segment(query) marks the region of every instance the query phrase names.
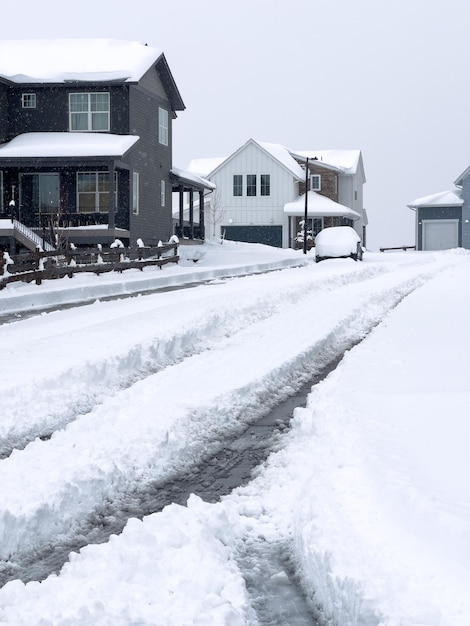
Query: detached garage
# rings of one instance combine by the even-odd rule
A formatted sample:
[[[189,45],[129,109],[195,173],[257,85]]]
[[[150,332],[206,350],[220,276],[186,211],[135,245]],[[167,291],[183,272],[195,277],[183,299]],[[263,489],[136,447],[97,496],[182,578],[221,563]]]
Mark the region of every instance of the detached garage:
[[[462,215],[463,207],[462,190],[458,188],[452,191],[443,192],[421,198],[407,206],[416,212],[416,250],[443,250],[462,247]]]

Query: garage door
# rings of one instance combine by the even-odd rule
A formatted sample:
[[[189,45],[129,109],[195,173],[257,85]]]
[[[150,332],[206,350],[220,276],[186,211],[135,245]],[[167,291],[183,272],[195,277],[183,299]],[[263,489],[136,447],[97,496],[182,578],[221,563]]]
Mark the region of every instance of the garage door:
[[[422,220],[423,236],[423,250],[444,250],[458,247],[458,240],[459,220]]]
[[[229,240],[246,242],[251,243],[259,243],[278,247],[282,247],[282,226],[222,226],[222,232],[225,232],[225,238]]]

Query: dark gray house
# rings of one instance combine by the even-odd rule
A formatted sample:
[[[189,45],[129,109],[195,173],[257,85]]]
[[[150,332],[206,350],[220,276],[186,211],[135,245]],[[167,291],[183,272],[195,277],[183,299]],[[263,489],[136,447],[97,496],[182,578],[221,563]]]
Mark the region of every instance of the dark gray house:
[[[114,40],[57,40],[0,41],[0,236],[10,229],[19,241],[19,231],[26,226],[43,236],[52,229],[74,243],[107,243],[118,237],[133,245],[139,237],[148,245],[167,240],[173,234],[172,211],[172,190],[179,182],[172,170],[172,122],[185,107],[164,55],[160,50],[140,43]]]
[[[416,212],[416,250],[442,250],[460,247],[470,250],[470,166],[454,181],[455,189],[438,193],[416,199],[407,206]]]

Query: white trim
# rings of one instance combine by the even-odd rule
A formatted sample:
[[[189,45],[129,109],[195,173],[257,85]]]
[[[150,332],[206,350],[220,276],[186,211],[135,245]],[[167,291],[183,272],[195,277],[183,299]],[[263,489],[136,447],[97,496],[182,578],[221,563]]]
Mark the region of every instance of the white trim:
[[[110,128],[110,96],[109,92],[73,92],[69,94],[69,130],[72,132],[109,132]],[[72,111],[71,100],[72,96],[87,96],[87,109],[83,111]],[[106,96],[107,105],[107,109],[93,110],[92,111],[91,96],[97,96],[95,95]],[[79,115],[87,115],[87,129],[81,128],[82,129],[73,128],[72,117]],[[93,128],[94,118],[95,114],[107,114],[107,123],[106,128],[99,128],[97,129]]]
[[[132,176],[132,210],[134,215],[139,215],[140,207],[140,177],[139,172],[133,171]]]
[[[166,203],[166,187],[165,180],[161,180],[160,189],[160,205],[161,207],[165,207]]]
[[[310,187],[312,191],[317,191],[317,192],[321,190],[321,175],[319,174],[311,174],[310,179]],[[315,178],[318,182],[318,186],[314,186],[313,181]]]
[[[21,100],[23,110],[24,109],[36,109],[37,105],[37,95],[36,93],[32,93],[28,92],[30,93],[22,93]]]
[[[168,146],[169,140],[169,118],[168,111],[162,107],[158,107],[158,140],[161,145]]]

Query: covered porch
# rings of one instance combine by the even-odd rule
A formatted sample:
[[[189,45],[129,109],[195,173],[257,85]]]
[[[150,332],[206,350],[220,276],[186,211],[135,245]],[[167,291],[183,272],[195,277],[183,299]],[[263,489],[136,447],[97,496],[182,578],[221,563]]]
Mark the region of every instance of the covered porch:
[[[177,168],[172,168],[171,172],[172,188],[173,193],[177,198],[177,204],[173,211],[173,217],[175,234],[182,239],[201,240],[205,240],[205,231],[204,222],[205,216],[204,212],[205,196],[215,190],[215,185],[208,180],[184,170]]]

